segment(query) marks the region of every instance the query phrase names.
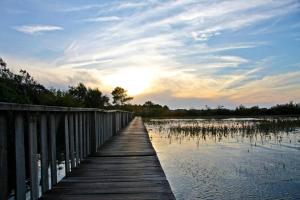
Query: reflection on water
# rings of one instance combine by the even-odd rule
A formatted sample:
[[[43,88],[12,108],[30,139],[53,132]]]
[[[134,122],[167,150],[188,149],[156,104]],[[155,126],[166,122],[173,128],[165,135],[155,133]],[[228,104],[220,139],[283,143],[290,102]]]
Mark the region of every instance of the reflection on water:
[[[146,122],[146,126],[149,132],[153,145],[157,152],[162,165],[177,199],[300,199],[300,120],[296,118],[266,119],[235,119],[230,119],[217,120],[197,119],[184,119],[150,120]]]

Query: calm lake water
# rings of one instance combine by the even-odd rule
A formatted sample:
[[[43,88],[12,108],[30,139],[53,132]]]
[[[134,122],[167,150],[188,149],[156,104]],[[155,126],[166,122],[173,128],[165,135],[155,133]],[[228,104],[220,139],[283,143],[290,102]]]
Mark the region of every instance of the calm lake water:
[[[233,118],[231,119],[216,120],[192,119],[179,119],[149,120],[145,121],[153,145],[157,152],[159,159],[177,199],[300,199],[300,119],[292,118],[276,119],[254,119],[250,118],[238,119]]]

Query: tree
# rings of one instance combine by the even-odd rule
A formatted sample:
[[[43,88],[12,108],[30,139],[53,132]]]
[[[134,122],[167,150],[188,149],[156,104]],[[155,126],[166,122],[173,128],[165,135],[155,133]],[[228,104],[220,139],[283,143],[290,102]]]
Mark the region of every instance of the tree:
[[[112,91],[111,95],[112,93],[113,99],[113,104],[118,105],[123,105],[127,102],[132,100],[133,98],[134,97],[129,97],[127,93],[127,89],[126,91],[125,89],[121,87],[117,87]]]
[[[86,86],[82,83],[80,83],[75,87],[73,87],[73,86],[69,88],[69,94],[75,97],[78,101],[82,101],[82,103],[85,99],[87,94],[87,90]]]
[[[7,102],[24,103],[39,104],[48,105],[52,103],[54,99],[54,95],[42,85],[35,81],[28,72],[24,70],[20,70],[19,74],[15,74],[9,70],[6,63],[0,58],[0,101]]]
[[[102,108],[107,105],[108,105],[109,101],[109,98],[107,96],[103,95],[102,94],[102,93],[98,88],[94,89],[89,88],[87,91],[85,99],[85,105],[86,107],[95,108]]]
[[[146,101],[143,106],[146,107],[151,107],[155,105],[154,103],[150,101]]]

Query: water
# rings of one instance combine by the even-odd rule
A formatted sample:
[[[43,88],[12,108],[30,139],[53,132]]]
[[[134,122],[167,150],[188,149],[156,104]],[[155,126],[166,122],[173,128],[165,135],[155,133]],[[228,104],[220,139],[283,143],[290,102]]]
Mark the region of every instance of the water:
[[[234,118],[225,120],[185,119],[150,120],[146,122],[146,126],[155,149],[156,149],[159,159],[177,199],[300,199],[300,119],[291,118],[278,120],[270,119],[255,119],[251,118],[243,119],[235,119]]]

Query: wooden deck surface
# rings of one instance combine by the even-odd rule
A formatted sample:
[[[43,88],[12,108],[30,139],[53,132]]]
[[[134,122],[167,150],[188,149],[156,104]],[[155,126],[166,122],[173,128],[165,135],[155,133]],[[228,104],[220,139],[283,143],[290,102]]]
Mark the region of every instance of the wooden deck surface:
[[[71,173],[54,187],[51,191],[47,192],[43,199],[52,200],[52,199],[77,200],[101,199],[110,200],[141,199],[175,199],[155,151],[153,148],[147,132],[141,118],[137,117],[122,131],[107,142],[99,152],[89,157],[83,161],[78,169],[74,169]]]

